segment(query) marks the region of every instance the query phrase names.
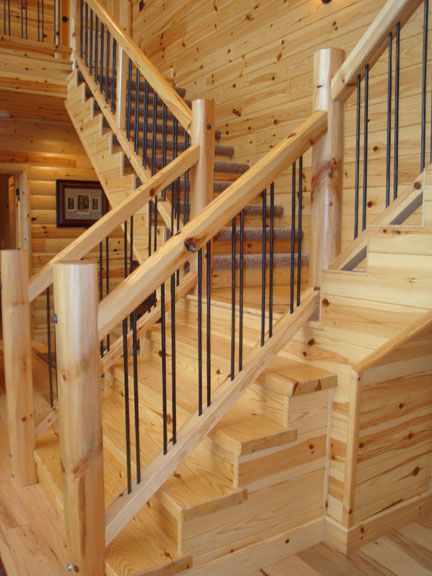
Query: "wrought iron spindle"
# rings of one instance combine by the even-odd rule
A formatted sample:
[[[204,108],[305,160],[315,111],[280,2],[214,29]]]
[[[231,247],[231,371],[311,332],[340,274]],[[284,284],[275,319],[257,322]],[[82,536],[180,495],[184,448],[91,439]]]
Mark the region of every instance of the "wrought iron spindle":
[[[99,18],[96,14],[95,17],[95,21],[94,44],[94,81],[97,86],[98,78],[99,55]]]
[[[211,406],[212,396],[211,369],[211,276],[212,272],[211,255],[211,241],[208,240],[206,250],[206,374],[207,396],[207,406]]]
[[[110,62],[111,40],[111,33],[107,28],[106,37],[106,61],[105,84],[105,101],[108,102],[110,93],[109,91],[110,83],[109,85],[110,79]]]
[[[129,141],[131,137],[131,112],[132,90],[132,60],[128,57],[128,73],[127,78],[126,101],[126,136]]]
[[[99,244],[99,258],[98,262],[99,266],[99,301],[102,301],[103,297],[103,245],[101,241]],[[102,339],[100,342],[100,356],[102,357],[104,354],[104,342]]]
[[[89,65],[89,7],[87,2],[85,2],[85,22],[84,26],[85,40],[84,61],[87,68]]]
[[[40,41],[44,42],[45,40],[45,9],[44,0],[41,0],[41,24],[42,40]]]
[[[239,348],[238,355],[239,371],[243,371],[243,346],[244,324],[244,230],[245,218],[244,209],[240,213],[239,248]]]
[[[262,191],[262,244],[261,267],[261,339],[260,337],[261,346],[264,346],[265,340],[266,309],[266,295],[267,261],[267,190]]]
[[[153,209],[153,202],[151,199],[148,203],[148,256],[150,257],[152,253],[152,231]]]
[[[301,302],[301,292],[302,270],[302,250],[303,228],[303,217],[302,213],[303,209],[303,156],[299,157],[299,161],[298,204],[298,217],[297,240],[297,306],[299,306]]]
[[[396,199],[398,195],[399,167],[399,138],[400,92],[400,36],[401,26],[399,22],[396,27],[396,42],[395,65],[395,98],[394,121],[394,166],[393,173],[393,199]]]
[[[141,481],[141,467],[140,460],[141,462],[140,445],[140,421],[139,398],[138,360],[138,347],[137,324],[137,311],[135,310],[131,314],[132,334],[133,358],[133,371],[134,393],[134,413],[135,435],[135,446],[136,468],[136,476],[138,485]]]
[[[366,65],[365,69],[364,84],[364,115],[363,138],[363,186],[362,209],[362,230],[366,230],[367,216],[367,208],[368,186],[368,154],[369,132],[369,65]]]
[[[153,176],[156,171],[156,165],[157,143],[157,117],[158,101],[158,97],[157,92],[153,89],[153,102],[152,125],[152,147],[151,168],[151,172]]]
[[[233,381],[235,374],[235,352],[236,344],[235,340],[236,324],[236,248],[236,218],[233,217],[231,227],[231,358],[230,377]]]
[[[110,254],[109,249],[110,251],[109,242],[109,236],[107,236],[105,240],[105,258],[106,266],[105,289],[105,294],[108,295],[110,291]],[[111,350],[110,349],[110,336],[108,333],[107,338],[107,351]]]
[[[111,112],[115,114],[116,108],[116,91],[117,69],[117,41],[113,36],[112,41],[112,67],[111,90]]]
[[[273,325],[273,316],[274,294],[274,222],[275,208],[274,204],[275,196],[275,185],[273,181],[270,186],[270,202],[269,225],[269,312],[268,325],[269,337],[272,337]]]
[[[296,177],[296,161],[292,165],[292,171],[291,175],[292,179],[291,192],[291,217],[290,260],[290,312],[293,313],[294,311],[294,304],[295,300],[294,296],[295,276],[295,252],[296,230],[296,186],[297,182]]]
[[[429,0],[424,0],[423,32],[423,44],[422,67],[422,90],[421,113],[421,158],[420,163],[422,173],[425,168],[426,164],[426,128],[427,114],[426,110],[427,104],[427,78],[428,56],[429,8]]]
[[[390,203],[391,191],[391,153],[392,131],[392,99],[393,77],[393,36],[392,32],[389,32],[388,37],[388,73],[387,96],[387,124],[386,147],[386,207],[388,207]]]
[[[148,116],[149,112],[148,108],[149,94],[149,85],[146,79],[144,82],[144,93],[143,97],[144,101],[143,106],[143,135],[142,142],[143,154],[142,156],[143,166],[148,166],[148,140],[147,142],[148,134]]]
[[[90,75],[94,74],[93,73],[93,45],[94,37],[93,39],[94,18],[94,14],[92,9],[90,9],[90,16],[89,43],[90,43],[89,50],[89,67]]]
[[[197,292],[198,302],[197,301],[198,309],[198,409],[199,415],[202,415],[203,409],[203,363],[202,340],[202,303],[203,281],[203,269],[202,271],[203,258],[202,249],[199,249],[197,257],[198,267],[198,288]]]
[[[99,84],[101,93],[103,93],[104,87],[104,65],[105,35],[105,27],[103,23],[101,21],[100,34],[100,60],[99,71],[100,69],[99,76]]]
[[[79,14],[80,18],[80,28],[79,37],[80,55],[81,59],[83,59],[84,53],[84,43],[83,45],[84,39],[83,41],[84,35],[84,1],[80,0],[80,10]]]
[[[51,305],[50,286],[46,290],[46,311],[47,333],[47,354],[48,366],[49,386],[49,390],[50,406],[52,407],[54,404],[53,377],[53,365],[52,350],[51,327]]]
[[[190,209],[189,208],[189,170],[184,173],[184,224],[186,224],[189,220]],[[184,129],[184,150],[188,149],[190,144],[190,138],[188,132]]]
[[[132,488],[131,456],[130,420],[129,388],[129,369],[128,346],[128,334],[127,319],[124,319],[122,323],[123,349],[124,388],[124,401],[125,423],[126,462],[127,478],[127,485],[128,493],[130,493]]]
[[[176,444],[177,440],[177,396],[176,387],[177,383],[176,362],[176,301],[175,297],[176,283],[176,277],[175,273],[171,275],[170,282],[171,310],[171,384],[172,406],[172,436],[173,444]]]
[[[135,153],[138,153],[139,147],[139,119],[140,115],[139,111],[140,101],[140,70],[136,67],[135,84],[135,107],[134,130],[134,149]]]
[[[161,314],[161,348],[162,370],[162,401],[163,423],[163,451],[166,455],[168,451],[168,424],[167,401],[167,385],[166,362],[166,325],[165,302],[165,285],[162,283],[160,290]]]
[[[357,75],[356,111],[356,139],[355,162],[355,180],[354,203],[354,239],[358,237],[359,229],[359,219],[360,173],[360,153],[361,131],[361,75]]]

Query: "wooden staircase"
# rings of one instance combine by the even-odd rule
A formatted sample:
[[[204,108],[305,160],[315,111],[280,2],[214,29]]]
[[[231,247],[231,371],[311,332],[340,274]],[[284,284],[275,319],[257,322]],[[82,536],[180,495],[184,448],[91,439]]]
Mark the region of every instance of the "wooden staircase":
[[[130,163],[130,150],[125,150],[116,134],[107,122],[100,108],[100,98],[96,99],[89,87],[90,80],[85,78],[76,69],[69,79],[66,106],[74,126],[91,161],[111,206],[116,207],[130,194],[142,184],[144,168],[138,174],[134,167],[137,161]],[[245,227],[244,231],[245,249],[245,285],[249,287],[259,286],[261,280],[262,214],[262,204],[258,199],[245,208]],[[282,205],[274,205],[275,225],[275,251],[274,260],[275,274],[274,278],[275,284],[287,284],[292,255],[297,263],[297,252],[291,252],[291,226],[284,221],[284,209]],[[238,177],[249,169],[249,165],[233,162],[234,149],[229,146],[216,144],[215,149],[214,178],[214,196],[216,197],[229,187]],[[215,237],[213,265],[213,277],[215,290],[222,289],[230,286],[231,250],[231,228],[227,227]],[[134,251],[137,261],[141,262],[147,257],[148,241],[148,207],[143,207],[134,217]],[[159,243],[163,243],[166,222],[159,215],[158,224]],[[162,168],[162,141],[158,138],[156,146],[158,156],[155,162],[158,169]],[[143,132],[141,128],[139,135],[140,148],[135,154],[138,159],[142,151]],[[172,131],[172,115],[169,111],[167,127],[169,138]],[[153,117],[153,108],[148,106],[148,124],[152,127]],[[162,103],[158,105],[157,117],[159,122],[162,116]],[[181,126],[177,128],[179,137],[184,139],[185,131]],[[302,254],[302,262],[307,274],[307,255]],[[179,153],[185,149],[185,144],[180,140],[177,145]],[[182,197],[184,197],[184,184],[183,179],[180,183]],[[183,98],[185,91],[178,87],[177,91]],[[157,133],[162,132],[162,126],[157,123]],[[168,151],[172,146],[172,141],[168,140]],[[307,282],[307,275],[303,274],[303,281]],[[93,83],[92,90],[97,90],[97,85]],[[216,130],[216,140],[221,136]],[[180,205],[183,214],[183,198]],[[130,117],[133,124],[134,115]]]

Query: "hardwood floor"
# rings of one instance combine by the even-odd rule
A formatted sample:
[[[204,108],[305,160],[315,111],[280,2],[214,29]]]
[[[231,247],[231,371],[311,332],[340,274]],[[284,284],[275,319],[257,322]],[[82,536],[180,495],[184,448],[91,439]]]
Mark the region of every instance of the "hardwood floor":
[[[349,558],[323,544],[317,545],[270,567],[261,570],[250,576],[432,576],[432,514],[421,519],[366,545],[357,552],[352,554]]]

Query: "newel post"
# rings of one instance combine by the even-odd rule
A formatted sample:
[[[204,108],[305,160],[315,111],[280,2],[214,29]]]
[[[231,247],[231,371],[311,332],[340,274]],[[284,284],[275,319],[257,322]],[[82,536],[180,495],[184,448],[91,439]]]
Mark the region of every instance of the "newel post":
[[[192,168],[190,172],[190,180],[191,184],[190,193],[190,219],[200,214],[204,207],[212,201],[214,196],[214,170],[215,148],[215,105],[213,100],[198,99],[192,102],[192,120],[191,143],[196,144],[200,146],[200,150],[198,162]],[[204,263],[203,271],[204,280],[206,277],[206,263]],[[196,259],[192,264],[192,269],[196,270],[197,264]]]
[[[4,359],[9,442],[13,472],[18,484],[23,486],[37,483],[36,467],[34,458],[35,436],[32,366],[31,328],[30,304],[28,297],[28,287],[30,270],[28,252],[19,250],[2,250],[1,255],[2,289],[2,312]]]
[[[105,551],[105,521],[101,399],[99,383],[99,364],[97,315],[98,305],[98,288],[96,264],[88,262],[58,263],[54,269],[54,297],[56,314],[58,397],[61,455],[64,472],[64,511],[70,562],[69,570],[82,576],[103,576]]]
[[[328,133],[313,146],[312,155],[311,221],[311,236],[309,284],[314,287],[319,287],[321,283],[321,270],[326,269],[341,251],[342,225],[343,160],[344,154],[344,103],[331,100],[331,79],[338,70],[345,59],[345,51],[334,48],[326,48],[314,53],[314,98],[313,107],[314,111],[321,110],[328,112]]]

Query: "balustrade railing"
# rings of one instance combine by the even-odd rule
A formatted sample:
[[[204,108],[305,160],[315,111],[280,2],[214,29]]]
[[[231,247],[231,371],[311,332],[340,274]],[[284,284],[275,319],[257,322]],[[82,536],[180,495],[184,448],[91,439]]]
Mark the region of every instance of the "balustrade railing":
[[[2,0],[0,7],[0,29],[2,34],[6,36],[45,43],[57,46],[61,45],[63,32],[63,21],[62,4],[61,0]]]

